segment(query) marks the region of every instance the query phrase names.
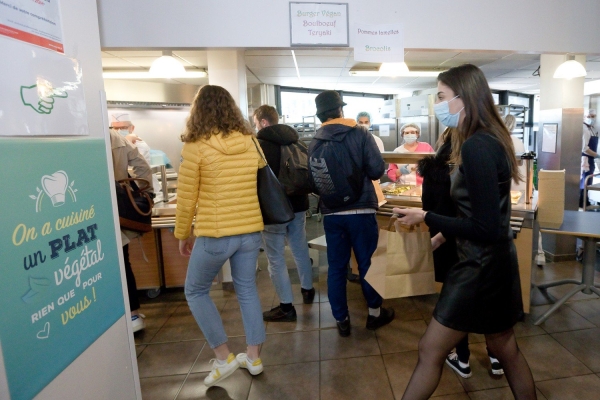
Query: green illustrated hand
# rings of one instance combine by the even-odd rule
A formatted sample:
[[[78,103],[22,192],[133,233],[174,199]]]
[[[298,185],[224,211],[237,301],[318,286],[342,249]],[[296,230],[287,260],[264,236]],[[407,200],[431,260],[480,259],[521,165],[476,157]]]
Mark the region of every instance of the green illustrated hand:
[[[66,91],[58,89],[48,88],[39,88],[37,84],[30,86],[21,86],[20,88],[21,100],[25,106],[30,106],[35,111],[40,114],[51,114],[54,104],[54,98],[67,98],[68,94]]]

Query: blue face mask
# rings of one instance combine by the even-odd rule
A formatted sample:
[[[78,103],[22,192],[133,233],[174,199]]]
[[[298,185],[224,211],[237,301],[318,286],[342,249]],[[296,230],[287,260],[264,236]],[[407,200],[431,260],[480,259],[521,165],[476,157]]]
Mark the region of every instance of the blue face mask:
[[[445,101],[435,104],[434,105],[434,112],[438,120],[444,125],[451,128],[458,128],[460,113],[464,108],[464,107],[455,114],[451,114],[449,110],[449,103],[455,99],[460,96],[457,95],[449,101]]]
[[[122,128],[124,129],[119,129],[117,130],[121,135],[126,136],[130,133],[128,129],[126,128]]]

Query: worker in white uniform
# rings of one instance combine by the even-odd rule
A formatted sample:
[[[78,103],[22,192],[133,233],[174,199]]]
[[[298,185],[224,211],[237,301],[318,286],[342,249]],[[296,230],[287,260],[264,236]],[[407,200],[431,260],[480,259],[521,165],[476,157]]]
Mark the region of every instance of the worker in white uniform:
[[[152,165],[151,161],[150,146],[138,136],[134,133],[135,127],[132,123],[128,113],[116,113],[111,115],[111,128],[117,131],[129,141],[137,147],[139,153],[145,158],[149,165]],[[152,173],[152,184],[155,194],[161,193],[161,186],[156,176]]]
[[[366,127],[371,133],[373,137],[380,152],[384,152],[384,145],[383,141],[370,130],[371,124],[371,117],[369,113],[364,111],[361,112],[357,114],[356,120],[359,125],[362,125]]]

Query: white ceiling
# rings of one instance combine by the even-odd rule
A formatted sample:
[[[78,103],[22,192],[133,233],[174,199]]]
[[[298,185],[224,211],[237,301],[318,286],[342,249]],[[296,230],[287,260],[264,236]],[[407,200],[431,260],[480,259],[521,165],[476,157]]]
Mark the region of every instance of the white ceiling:
[[[414,91],[436,87],[436,78],[376,77],[364,77],[350,76],[349,70],[356,65],[369,66],[369,64],[354,62],[352,49],[308,49],[294,50],[299,68],[300,78],[298,78],[291,51],[287,50],[246,50],[245,55],[248,85],[251,86],[259,83],[306,88],[344,90],[358,92],[409,95]],[[540,76],[533,76],[534,71],[539,67],[540,54],[521,54],[510,52],[487,52],[425,51],[411,50],[405,52],[405,60],[410,70],[441,70],[467,63],[471,63],[480,67],[485,74],[492,89],[505,90],[527,93],[539,93]],[[136,71],[147,70],[154,59],[162,55],[162,51],[102,51],[103,70],[129,70]],[[186,68],[208,70],[206,51],[185,50],[187,51],[173,51],[173,56],[180,59]],[[600,56],[588,56],[586,66],[588,74],[585,81],[600,79]],[[160,79],[147,80],[153,82],[167,82],[181,84],[202,85],[208,83],[208,78],[196,79],[173,79],[169,81]]]

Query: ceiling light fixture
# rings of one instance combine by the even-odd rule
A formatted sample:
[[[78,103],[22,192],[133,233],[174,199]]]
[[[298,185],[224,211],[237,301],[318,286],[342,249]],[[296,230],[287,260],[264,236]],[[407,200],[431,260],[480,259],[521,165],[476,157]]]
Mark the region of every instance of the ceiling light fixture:
[[[379,69],[379,74],[382,76],[394,77],[397,76],[403,76],[410,72],[405,62],[398,63],[382,63]]]
[[[171,51],[163,51],[163,55],[152,62],[149,72],[152,75],[163,78],[169,78],[178,77],[185,74],[185,69],[181,62],[173,57]]]
[[[102,75],[104,79],[160,79],[165,76],[155,75],[147,71],[138,71],[116,70],[112,70],[110,71],[104,71]],[[183,73],[177,76],[171,76],[171,78],[204,78],[207,76],[207,72],[202,70],[190,70],[186,71],[185,68]]]
[[[376,77],[437,77],[442,71],[441,70],[435,71],[409,71],[408,68],[404,71],[403,67],[395,66],[388,66],[384,63],[381,67],[362,67],[352,68],[348,71],[351,76]]]
[[[575,60],[575,55],[567,55],[567,60],[560,65],[559,66],[554,73],[553,77],[559,79],[565,79],[569,80],[573,78],[586,76],[587,74],[585,67],[582,64]]]
[[[299,69],[297,62],[297,61],[294,50],[291,50],[291,52],[293,59],[295,67],[297,74],[298,79],[301,80]]]

